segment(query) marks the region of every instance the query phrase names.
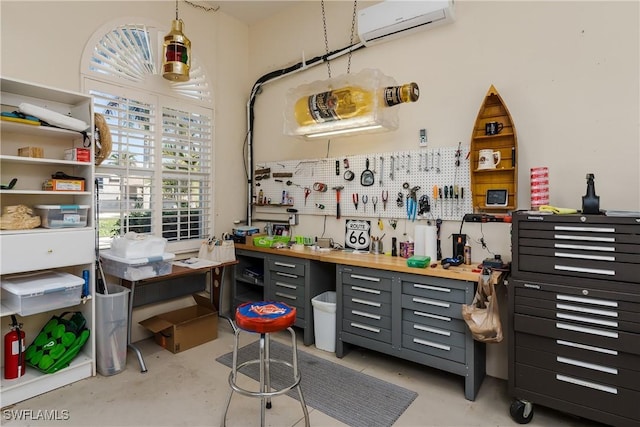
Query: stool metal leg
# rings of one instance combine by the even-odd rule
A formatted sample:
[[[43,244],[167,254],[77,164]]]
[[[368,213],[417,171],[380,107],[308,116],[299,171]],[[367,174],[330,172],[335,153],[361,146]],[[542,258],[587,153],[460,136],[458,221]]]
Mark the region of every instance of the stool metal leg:
[[[261,412],[260,414],[261,426],[265,425],[266,409],[271,407],[271,397],[283,394],[292,389],[297,388],[299,399],[304,415],[306,427],[310,427],[309,415],[300,384],[301,378],[300,372],[298,367],[297,348],[297,344],[295,332],[291,327],[287,328],[291,335],[292,349],[292,363],[278,359],[272,361],[282,363],[292,368],[294,380],[292,384],[280,390],[272,391],[270,379],[270,364],[271,360],[270,349],[270,337],[268,333],[264,333],[260,334],[259,345],[259,359],[238,364],[239,337],[240,329],[231,321],[234,331],[234,344],[232,362],[232,368],[229,378],[229,384],[231,389],[228,396],[221,422],[221,426],[226,426],[226,418],[234,390],[246,396],[261,398]],[[236,384],[237,374],[240,369],[247,365],[256,363],[259,364],[259,391],[257,392],[244,389]]]
[[[234,342],[232,362],[232,370],[229,378],[229,382],[235,384],[236,380],[237,366],[237,355],[239,344],[239,337],[240,329],[236,327],[234,323],[229,319],[229,321],[234,330]],[[226,418],[234,390],[231,386],[224,412],[222,415],[221,426],[224,427],[226,426]]]
[[[307,407],[305,402],[300,384],[301,377],[300,372],[298,367],[297,350],[297,343],[296,339],[295,332],[291,327],[287,328],[291,335],[292,345],[292,363],[293,367],[294,379],[297,384],[296,386],[304,415],[305,421],[305,427],[310,427],[310,421]]]
[[[270,354],[270,334],[265,334],[265,357],[264,361],[265,369],[265,386],[263,389],[263,393],[268,393],[271,391],[270,370],[270,363],[271,359]],[[266,408],[271,410],[272,405],[271,398],[272,397],[268,396],[266,402]]]

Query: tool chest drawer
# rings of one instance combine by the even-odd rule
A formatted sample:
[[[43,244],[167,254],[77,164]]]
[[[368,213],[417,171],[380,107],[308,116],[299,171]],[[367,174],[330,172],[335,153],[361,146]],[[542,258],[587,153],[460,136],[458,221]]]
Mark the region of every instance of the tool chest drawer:
[[[402,308],[420,311],[424,312],[458,319],[462,319],[461,308],[461,304],[435,299],[403,294],[402,297]]]
[[[443,359],[449,360],[460,363],[465,363],[465,348],[441,343],[434,340],[425,339],[407,334],[402,334],[402,347],[419,352],[428,354],[439,357]]]
[[[375,314],[368,311],[364,311],[353,308],[345,308],[343,315],[347,320],[358,322],[378,328],[385,329],[391,329],[391,317],[383,315]]]
[[[586,380],[578,376],[570,375],[551,370],[518,363],[514,380],[517,387],[575,404],[584,405],[623,417],[640,420],[640,394],[637,390],[605,384],[596,381]]]
[[[415,323],[442,329],[462,333],[466,333],[467,327],[466,323],[461,319],[456,319],[451,317],[439,315],[418,310],[404,309],[402,311],[402,320]]]
[[[271,281],[270,292],[273,293],[274,300],[282,299],[284,303],[291,304],[304,308],[302,302],[305,295],[305,290],[304,285],[298,285],[276,280]]]
[[[366,312],[375,315],[391,316],[391,292],[380,292],[380,294],[375,294],[371,295],[366,292],[359,291],[357,286],[355,290],[350,287],[343,287],[343,302],[345,309],[352,309]]]
[[[377,304],[381,304],[381,307],[388,307],[391,302],[391,292],[387,291],[384,291],[366,286],[351,284],[345,284],[343,287],[343,293],[347,301],[352,301],[355,299],[357,303],[362,303],[371,305],[372,307]]]
[[[534,348],[516,345],[516,356],[519,363],[552,370],[560,373],[589,381],[593,381],[603,384],[634,389],[640,382],[640,355],[628,355],[626,363],[619,363],[611,353],[604,353],[605,357],[599,359],[593,357],[593,351],[585,350],[571,354],[566,350],[571,347],[559,348],[559,352],[554,352],[555,346],[551,343],[544,343],[544,347]],[[526,340],[526,333],[520,336],[522,341]]]
[[[514,217],[513,254],[513,266],[514,277],[518,277],[519,272],[527,272],[635,283],[637,284],[640,270],[640,222],[636,218],[616,217],[608,217],[597,215],[573,215],[559,216],[516,213]]]
[[[425,280],[412,280],[402,279],[402,293],[432,299],[461,303],[465,303],[466,293],[464,289],[452,287],[452,282],[445,279],[437,278],[429,278]]]
[[[370,325],[368,321],[352,320],[345,318],[347,317],[343,315],[342,326],[343,331],[346,332],[389,344],[391,343],[391,330],[388,329]]]
[[[268,268],[270,271],[287,273],[299,276],[305,276],[305,263],[296,260],[292,258],[286,257],[271,257],[267,259],[268,264]]]
[[[348,285],[353,285],[373,290],[384,291],[391,291],[392,277],[385,272],[369,269],[354,267],[356,268],[344,268],[341,274],[342,283]]]
[[[453,346],[464,347],[464,341],[465,337],[464,333],[454,332],[450,330],[416,322],[407,321],[403,321],[403,334],[412,336]]]

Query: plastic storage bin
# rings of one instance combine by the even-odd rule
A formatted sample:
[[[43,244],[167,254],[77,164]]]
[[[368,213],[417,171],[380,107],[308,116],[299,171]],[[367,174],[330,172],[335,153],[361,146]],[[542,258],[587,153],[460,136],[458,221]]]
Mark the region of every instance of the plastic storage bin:
[[[35,205],[35,211],[41,218],[42,227],[47,228],[62,228],[85,227],[87,226],[87,218],[89,205]]]
[[[107,287],[108,294],[95,293],[96,322],[95,326],[96,332],[97,371],[102,375],[107,376],[114,375],[123,371],[126,366],[127,350],[128,308],[130,293],[129,289],[119,285],[112,284]]]
[[[327,291],[312,298],[312,302],[314,317],[314,326],[315,344],[318,349],[330,352],[335,352],[336,330],[336,307],[337,297],[335,291]]]
[[[128,280],[133,281],[169,274],[172,272],[172,265],[170,261],[175,258],[175,254],[169,253],[165,253],[160,257],[154,257],[130,259],[115,256],[110,250],[100,252],[101,259],[104,272],[111,275]]]
[[[2,295],[2,304],[22,316],[26,316],[38,313],[79,304],[81,300],[82,288],[84,283],[83,279],[68,273],[56,271],[43,271],[32,273],[4,278],[1,279]]]

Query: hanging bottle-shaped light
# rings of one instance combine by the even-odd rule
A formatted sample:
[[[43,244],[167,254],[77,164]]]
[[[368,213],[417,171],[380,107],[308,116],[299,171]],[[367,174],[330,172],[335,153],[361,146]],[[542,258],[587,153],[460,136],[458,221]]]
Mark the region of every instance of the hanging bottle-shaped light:
[[[188,81],[191,62],[191,42],[182,32],[184,24],[182,20],[178,18],[178,1],[176,1],[176,19],[172,21],[171,29],[169,33],[164,36],[163,53],[163,77],[168,80],[181,82]]]

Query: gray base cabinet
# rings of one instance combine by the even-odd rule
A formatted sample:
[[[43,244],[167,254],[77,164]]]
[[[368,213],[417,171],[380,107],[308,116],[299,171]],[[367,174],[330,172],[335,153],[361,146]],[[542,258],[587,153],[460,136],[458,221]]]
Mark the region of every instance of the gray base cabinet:
[[[303,329],[303,341],[306,346],[314,343],[314,318],[311,299],[325,291],[334,289],[334,282],[335,270],[333,265],[313,260],[246,250],[236,249],[236,257],[239,262],[234,269],[234,277],[232,283],[232,308],[234,313],[238,305],[250,301],[273,300],[280,301],[296,308],[296,317],[295,326]]]
[[[476,283],[472,282],[343,265],[338,265],[336,273],[337,309],[336,336],[337,334],[336,355],[341,358],[345,355],[348,343],[456,374],[465,377],[465,398],[471,401],[475,399],[485,374],[485,345],[474,340],[461,316],[461,304],[471,304],[474,296]]]
[[[537,403],[579,416],[617,426],[640,426],[640,218],[618,218],[594,215],[578,215],[558,216],[519,213],[514,216],[512,278],[509,282],[509,324],[513,326],[509,332],[509,393],[517,399],[512,408],[519,402]]]

